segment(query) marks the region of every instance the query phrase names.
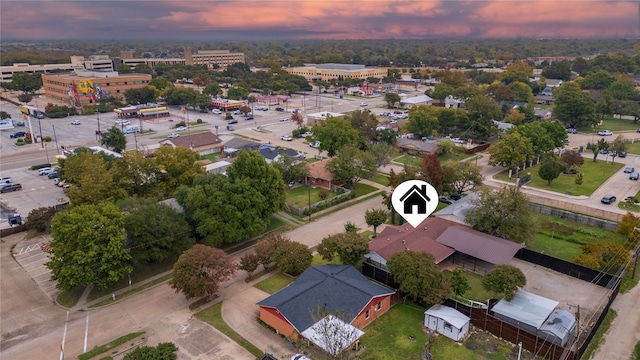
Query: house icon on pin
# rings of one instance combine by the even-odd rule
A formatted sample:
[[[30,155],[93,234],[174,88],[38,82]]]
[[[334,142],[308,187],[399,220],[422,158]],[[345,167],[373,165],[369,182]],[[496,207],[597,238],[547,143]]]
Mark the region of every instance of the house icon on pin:
[[[427,203],[431,201],[431,200],[426,194],[427,189],[426,185],[419,186],[414,185],[399,199],[403,203],[404,209],[404,214],[413,214],[414,206],[417,206],[417,214],[427,214]]]

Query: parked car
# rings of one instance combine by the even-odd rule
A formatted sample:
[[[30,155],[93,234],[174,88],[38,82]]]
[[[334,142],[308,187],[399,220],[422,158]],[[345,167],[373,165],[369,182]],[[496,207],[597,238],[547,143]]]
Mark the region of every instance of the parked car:
[[[601,136],[612,136],[613,134],[613,132],[609,130],[602,130],[598,132],[598,135]]]
[[[310,143],[310,146],[313,148],[319,148],[321,143],[319,141],[315,141],[315,142]]]
[[[577,129],[573,128],[567,128],[567,132],[571,134],[576,134],[578,133]]]
[[[22,189],[22,188],[21,184],[3,184],[1,188],[0,189],[0,193],[5,193],[9,192],[18,191]]]
[[[369,105],[365,102],[360,102],[360,104],[358,104],[362,107],[365,107]]]
[[[611,204],[615,202],[616,201],[616,197],[612,195],[608,194],[601,199],[601,203],[606,204]]]
[[[17,131],[19,132],[15,132],[12,134],[10,134],[10,138],[19,138],[24,137],[26,136],[26,132],[22,131]]]
[[[602,149],[598,152],[601,154],[606,155],[608,154],[608,150],[606,149]]]
[[[296,354],[291,357],[291,360],[311,360],[310,358],[304,355],[300,354]]]
[[[178,132],[185,131],[187,130],[187,127],[183,126],[179,126],[181,127],[178,127],[174,130]]]
[[[454,202],[455,201],[446,196],[440,196],[439,198],[439,202],[447,204],[453,204]]]
[[[285,110],[284,108],[280,107],[276,107],[275,110],[277,111],[284,112]]]
[[[233,119],[233,118],[229,120],[228,123],[229,124],[234,124],[238,123],[238,120],[237,119]]]
[[[115,124],[119,126],[123,126],[130,125],[130,120],[124,119],[118,119],[120,120],[116,120]]]
[[[293,140],[291,136],[285,135],[281,137],[281,139],[287,141],[291,141]]]
[[[232,113],[235,115],[241,115],[243,114],[240,110],[236,110]]]
[[[304,132],[306,133],[302,133],[300,136],[303,138],[309,137],[313,136],[313,133],[311,132]]]
[[[69,184],[65,184],[67,185],[62,186],[62,189],[64,193],[68,192],[66,191],[72,186]]]
[[[56,171],[53,168],[49,167],[46,167],[38,169],[38,173],[40,176],[47,175],[50,173]]]
[[[462,197],[462,195],[457,193],[450,195],[449,198],[455,201],[460,200]]]
[[[0,177],[0,184],[8,184],[12,182],[12,181],[11,177]]]
[[[618,156],[618,157],[622,158],[626,158],[627,154],[628,153],[623,151],[619,153]]]
[[[280,117],[279,120],[281,122],[285,122],[289,120],[287,117]]]
[[[252,116],[248,116],[246,119],[247,121],[254,120],[254,117]]]
[[[632,172],[629,176],[630,181],[631,180],[633,180],[637,181],[640,177],[640,173],[636,172]]]
[[[627,167],[624,169],[624,173],[631,173],[635,172],[635,171],[634,167]]]
[[[176,138],[180,136],[181,135],[176,133],[172,133],[168,135],[167,138]]]
[[[23,127],[27,124],[23,121],[18,121],[17,123],[16,121],[16,126]]]
[[[51,172],[47,175],[48,179],[53,179],[58,177],[57,171],[53,170],[55,171]]]
[[[80,120],[76,120],[78,119],[74,120],[70,123],[73,125],[79,125],[81,124]]]
[[[228,131],[233,131],[235,130],[233,126],[231,125],[227,125],[226,128]]]

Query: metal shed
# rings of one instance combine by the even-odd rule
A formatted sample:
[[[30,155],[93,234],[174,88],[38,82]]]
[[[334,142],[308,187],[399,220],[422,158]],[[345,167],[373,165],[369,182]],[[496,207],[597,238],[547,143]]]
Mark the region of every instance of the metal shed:
[[[455,341],[459,341],[468,333],[470,321],[471,319],[453,308],[442,305],[434,305],[425,312],[424,326],[437,332]]]

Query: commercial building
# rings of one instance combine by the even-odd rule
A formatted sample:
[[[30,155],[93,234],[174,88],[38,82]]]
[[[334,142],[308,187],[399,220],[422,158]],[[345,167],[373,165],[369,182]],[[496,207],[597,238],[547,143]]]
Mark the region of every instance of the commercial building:
[[[285,68],[288,73],[305,77],[308,80],[322,80],[327,81],[350,78],[359,79],[366,79],[370,77],[381,78],[385,77],[387,74],[387,70],[385,69],[373,67],[366,67],[365,65],[355,64],[346,64],[327,63],[298,67]]]
[[[245,53],[232,53],[228,50],[201,50],[194,54],[191,49],[185,49],[184,53],[186,65],[206,65],[210,69],[220,68],[223,69],[230,65],[240,62],[245,63]]]
[[[65,74],[43,74],[42,78],[45,97],[79,108],[93,104],[98,100],[104,97],[112,96],[120,100],[124,100],[124,92],[129,89],[142,88],[148,85],[152,78],[151,75],[143,74],[119,74],[114,71],[103,71],[78,69],[73,72]]]

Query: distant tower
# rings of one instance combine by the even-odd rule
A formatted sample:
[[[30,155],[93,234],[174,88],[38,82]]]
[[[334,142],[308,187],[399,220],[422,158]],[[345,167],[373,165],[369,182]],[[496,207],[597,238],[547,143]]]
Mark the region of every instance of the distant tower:
[[[192,50],[189,48],[185,48],[184,52],[185,62],[186,65],[193,65],[193,59]]]

